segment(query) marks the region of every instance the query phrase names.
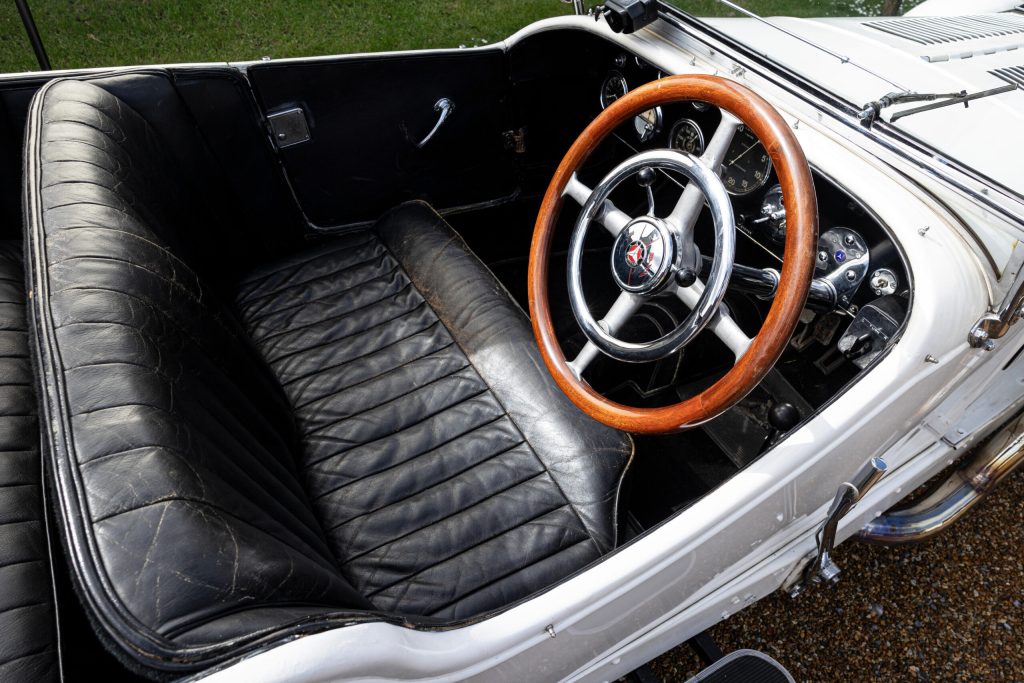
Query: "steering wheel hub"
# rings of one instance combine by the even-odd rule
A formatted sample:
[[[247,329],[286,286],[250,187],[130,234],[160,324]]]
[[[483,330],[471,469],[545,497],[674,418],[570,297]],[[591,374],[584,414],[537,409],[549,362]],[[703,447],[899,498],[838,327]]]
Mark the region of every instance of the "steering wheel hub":
[[[640,294],[651,293],[662,287],[669,277],[675,260],[676,245],[668,226],[662,219],[649,216],[642,216],[631,221],[619,234],[615,241],[611,256],[611,264],[613,276],[616,282],[623,291]]]

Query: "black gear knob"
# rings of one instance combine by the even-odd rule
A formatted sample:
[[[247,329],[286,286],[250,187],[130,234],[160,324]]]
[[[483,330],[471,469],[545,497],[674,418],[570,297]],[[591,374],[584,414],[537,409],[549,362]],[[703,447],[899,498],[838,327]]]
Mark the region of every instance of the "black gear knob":
[[[780,433],[787,432],[798,424],[802,417],[797,409],[793,404],[786,402],[777,402],[769,409],[768,416],[768,420],[771,426]]]

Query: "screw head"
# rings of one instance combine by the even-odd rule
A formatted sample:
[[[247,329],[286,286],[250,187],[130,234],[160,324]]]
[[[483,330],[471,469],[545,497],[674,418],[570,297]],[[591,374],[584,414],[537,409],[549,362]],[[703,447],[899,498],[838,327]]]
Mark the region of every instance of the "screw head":
[[[857,276],[856,272],[851,269],[845,272],[845,277],[847,281],[852,282],[856,280]]]

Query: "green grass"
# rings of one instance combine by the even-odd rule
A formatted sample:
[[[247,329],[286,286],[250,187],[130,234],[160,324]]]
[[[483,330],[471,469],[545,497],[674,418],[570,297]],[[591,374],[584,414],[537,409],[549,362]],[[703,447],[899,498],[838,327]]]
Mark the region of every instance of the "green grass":
[[[54,68],[254,59],[264,56],[281,57],[480,44],[500,40],[534,20],[569,12],[569,6],[553,0],[346,0],[34,0],[30,3]],[[882,0],[740,0],[751,9],[764,15],[836,16],[877,12]],[[0,72],[32,70],[36,64],[12,1],[0,4]],[[699,16],[731,14],[713,0],[677,0],[679,5]]]

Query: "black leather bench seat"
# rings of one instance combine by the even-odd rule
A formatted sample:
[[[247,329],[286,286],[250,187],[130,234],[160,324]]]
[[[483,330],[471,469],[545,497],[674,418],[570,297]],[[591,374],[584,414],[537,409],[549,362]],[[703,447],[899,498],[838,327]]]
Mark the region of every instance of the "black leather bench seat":
[[[618,487],[632,451],[629,437],[587,419],[560,393],[541,362],[526,316],[447,224],[424,203],[403,204],[366,230],[340,235],[248,272],[231,288],[216,280],[218,259],[202,202],[192,202],[178,164],[165,153],[160,131],[98,82],[66,80],[49,83],[36,97],[30,115],[26,152],[29,277],[34,286],[35,364],[46,387],[47,447],[56,475],[58,515],[75,579],[95,622],[122,656],[143,670],[193,670],[286,635],[371,618],[462,619],[502,608],[581,569],[614,547]],[[151,91],[173,88],[163,75],[140,77]]]
[[[59,681],[53,590],[42,495],[38,424],[31,367],[28,353],[25,291],[21,242],[0,242],[0,681]]]
[[[609,509],[621,471],[621,442],[607,440],[607,431],[583,419],[539,369],[540,360],[524,315],[442,219],[425,204],[399,206],[372,230],[353,233],[254,274],[241,289],[239,304],[246,326],[292,401],[303,443],[302,466],[306,487],[345,577],[380,609],[445,618],[463,618],[510,602],[560,578],[568,567],[581,567],[615,545]],[[529,442],[540,442],[548,449],[540,456]],[[558,474],[572,483],[560,491]]]

